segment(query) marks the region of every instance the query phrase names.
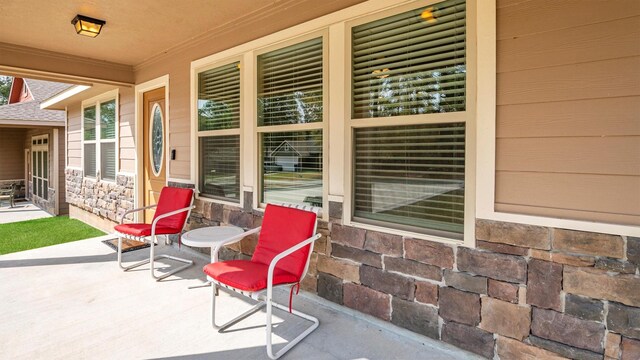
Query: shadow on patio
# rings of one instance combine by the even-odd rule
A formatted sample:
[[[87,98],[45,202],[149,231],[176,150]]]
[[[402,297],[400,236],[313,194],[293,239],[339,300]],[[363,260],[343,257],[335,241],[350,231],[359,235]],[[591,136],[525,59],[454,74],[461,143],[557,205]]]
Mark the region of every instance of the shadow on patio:
[[[252,316],[223,333],[214,332],[210,324],[210,288],[187,289],[205,280],[201,270],[207,259],[190,251],[181,251],[196,261],[194,266],[162,282],[153,281],[146,265],[136,271],[122,272],[116,264],[115,252],[99,241],[101,237],[0,256],[0,307],[0,337],[3,341],[0,358],[60,359],[95,358],[139,359],[144,358],[195,359],[266,359],[264,323],[264,311]],[[319,329],[285,355],[284,359],[444,359],[475,358],[475,356],[436,341],[372,320],[311,295],[294,297],[294,306],[319,318],[321,323]],[[293,337],[299,327],[308,325],[284,312],[276,311],[273,343],[281,345]],[[218,311],[221,322],[252,304],[221,290]],[[128,261],[144,257],[148,250],[140,250],[125,254]],[[283,303],[288,302],[288,293],[282,292],[275,295]],[[159,252],[178,253],[176,248],[165,247]],[[160,262],[158,266],[166,266],[169,262]]]
[[[0,224],[7,223],[17,222],[36,219],[48,217],[53,216],[46,212],[30,202],[24,201],[16,201],[15,206],[11,207],[5,202],[0,204],[6,206],[0,206]]]

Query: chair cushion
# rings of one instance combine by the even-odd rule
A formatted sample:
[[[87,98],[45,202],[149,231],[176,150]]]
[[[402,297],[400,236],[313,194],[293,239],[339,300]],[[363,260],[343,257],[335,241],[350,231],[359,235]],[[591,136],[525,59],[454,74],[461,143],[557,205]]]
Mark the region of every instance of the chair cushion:
[[[240,290],[253,292],[262,290],[267,288],[268,265],[248,260],[232,260],[228,261],[218,262],[206,265],[203,269],[204,273],[221,283]],[[299,276],[294,275],[276,267],[274,270],[274,285],[293,283],[298,282]]]
[[[135,223],[130,224],[121,224],[114,227],[115,231],[124,234],[140,237],[151,236],[151,224]],[[156,226],[156,235],[171,234],[177,234],[181,232],[181,228],[179,229],[173,227],[161,226]]]
[[[266,208],[258,241],[255,251],[252,258],[252,261],[268,265],[275,256],[285,250],[313,236],[316,220],[316,214],[312,212],[278,205],[268,204]],[[310,246],[306,246],[278,261],[277,268],[295,275],[300,278],[307,262],[310,248]]]
[[[189,189],[170,187],[163,187],[160,194],[155,212],[154,219],[159,216],[166,213],[188,207],[191,203],[193,195],[193,190]],[[159,219],[158,226],[170,228],[182,229],[186,220],[188,212],[184,211],[160,220]]]

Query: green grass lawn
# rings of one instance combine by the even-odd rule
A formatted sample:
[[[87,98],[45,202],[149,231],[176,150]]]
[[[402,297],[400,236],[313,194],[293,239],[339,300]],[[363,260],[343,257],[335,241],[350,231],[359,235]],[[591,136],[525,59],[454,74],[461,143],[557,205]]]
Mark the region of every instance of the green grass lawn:
[[[57,217],[45,218],[5,224],[0,224],[0,255],[48,246],[100,236],[106,234],[101,231],[90,226],[76,219],[71,219],[67,216],[59,216]]]

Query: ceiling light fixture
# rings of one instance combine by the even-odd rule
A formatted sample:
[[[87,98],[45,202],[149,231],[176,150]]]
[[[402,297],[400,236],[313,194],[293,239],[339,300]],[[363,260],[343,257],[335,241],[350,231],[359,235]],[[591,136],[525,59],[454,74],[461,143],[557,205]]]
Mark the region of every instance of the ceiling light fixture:
[[[71,22],[74,26],[77,34],[91,37],[95,37],[99,35],[104,24],[107,22],[103,20],[96,19],[78,14]]]

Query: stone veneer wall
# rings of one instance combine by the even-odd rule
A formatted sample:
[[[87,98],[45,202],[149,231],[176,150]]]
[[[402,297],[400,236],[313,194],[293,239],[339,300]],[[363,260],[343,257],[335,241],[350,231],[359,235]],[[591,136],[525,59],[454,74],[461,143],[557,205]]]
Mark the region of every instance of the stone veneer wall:
[[[56,190],[48,186],[47,200],[35,195],[32,192],[31,198],[31,202],[41,209],[47,212],[47,213],[55,215],[56,211],[56,203],[57,197]],[[32,180],[29,183],[30,188],[32,189]]]
[[[640,359],[640,239],[511,223],[477,220],[476,225],[477,249],[472,249],[355,228],[341,225],[342,207],[341,203],[330,203],[330,222],[320,221],[318,229],[324,236],[316,243],[309,272],[302,285],[304,289],[329,300],[432,338],[441,340],[488,358],[511,359],[527,358],[556,359],[565,357],[580,359]],[[235,207],[198,200],[188,228],[224,224],[231,224],[247,228],[260,226],[262,213],[252,211],[250,206]],[[251,236],[221,252],[221,259],[248,258],[253,252],[258,238]]]
[[[116,182],[99,181],[95,179],[83,178],[83,174],[82,170],[72,169],[66,169],[65,173],[66,185],[66,200],[68,203],[91,213],[118,223],[122,215],[125,211],[133,208],[134,204],[134,180],[133,176],[123,175],[117,175]],[[131,213],[127,218],[132,221],[133,217]]]

